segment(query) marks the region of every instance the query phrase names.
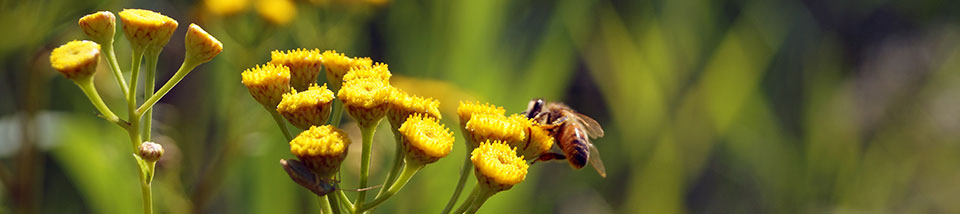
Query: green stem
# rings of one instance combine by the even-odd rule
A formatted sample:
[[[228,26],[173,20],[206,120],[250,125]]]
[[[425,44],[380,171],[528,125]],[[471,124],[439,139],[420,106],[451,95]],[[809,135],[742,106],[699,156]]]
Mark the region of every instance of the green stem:
[[[156,69],[158,58],[160,53],[160,49],[155,50],[149,49],[151,50],[146,51],[145,57],[146,61],[146,71],[144,93],[144,97],[148,98],[154,96],[155,87]],[[144,115],[143,128],[142,134],[145,141],[150,141],[152,132],[151,126],[152,122],[152,107],[146,111]]]
[[[322,213],[327,214],[332,214],[333,212],[330,201],[329,202],[328,197],[324,196],[319,196],[318,198],[318,202],[321,207],[322,211]]]
[[[395,153],[392,167],[387,176],[376,197],[380,197],[385,191],[390,188],[397,178],[401,168],[403,165],[404,154],[402,146],[401,136],[398,130],[398,127],[393,127],[391,124],[391,129],[394,135],[396,145],[395,146]]]
[[[482,188],[481,189],[477,197],[470,207],[465,213],[467,213],[471,214],[476,213],[483,204],[488,199],[494,194],[497,192],[483,186],[478,186],[478,188]]]
[[[339,188],[335,191],[341,203],[349,213],[352,213],[355,208],[354,204],[351,201],[346,195],[343,190]]]
[[[78,86],[84,93],[95,107],[105,119],[109,121],[122,127],[126,127],[128,125],[120,119],[116,114],[111,111],[109,107],[105,104],[95,87],[93,82],[93,78],[92,76],[88,78],[78,79],[74,81]]]
[[[270,108],[266,109],[271,113],[271,115],[278,126],[281,130],[284,136],[288,142],[293,140],[292,136],[284,122],[284,120],[275,109],[268,109]]]
[[[166,94],[177,84],[191,71],[200,64],[192,63],[188,61],[184,61],[183,63],[173,76],[154,94],[147,99],[140,107],[135,110],[138,112],[144,112],[149,109],[151,109],[156,102],[157,102]]]
[[[113,42],[111,41],[101,45],[101,50],[105,56],[111,70],[124,96],[125,97],[129,96],[129,91],[128,86],[121,72],[116,56],[114,49]]]
[[[368,183],[369,177],[369,171],[373,137],[376,130],[376,126],[379,124],[379,120],[370,124],[365,127],[361,127],[362,137],[361,171],[360,180],[358,189],[366,188]],[[358,206],[362,205],[365,200],[366,191],[360,191],[355,203],[357,207]]]
[[[418,171],[425,166],[421,164],[412,164],[408,162],[404,164],[403,169],[395,181],[390,187],[387,191],[380,195],[368,204],[361,204],[355,213],[360,213],[374,208],[381,204],[395,194],[401,190],[405,185]]]
[[[446,214],[450,212],[453,207],[456,203],[466,183],[467,178],[472,168],[472,163],[470,159],[470,155],[471,149],[467,147],[464,147],[467,149],[467,153],[464,159],[460,172],[460,177],[457,185],[452,196],[451,197],[443,211],[440,213]]]
[[[342,118],[344,107],[342,103],[343,102],[334,102],[333,110],[333,114],[329,122],[329,124],[335,127],[339,125]]]
[[[462,213],[467,210],[467,208],[471,207],[472,204],[478,196],[481,187],[477,184],[473,189],[470,195],[464,201],[459,208],[453,213],[458,214]]]
[[[131,81],[129,87],[129,92],[127,95],[127,101],[129,112],[129,119],[132,124],[135,121],[139,121],[139,118],[134,116],[138,114],[137,113],[136,109],[137,99],[136,98],[140,67],[144,52],[142,49],[138,50],[134,49],[132,54]],[[133,132],[139,132],[138,130]]]
[[[151,184],[145,181],[142,176],[141,184],[141,188],[143,201],[143,205],[144,213],[147,214],[151,214],[153,213],[152,206],[152,191]]]
[[[328,194],[320,197],[325,197],[328,203],[331,207],[332,213],[336,214],[340,214],[341,212],[340,203],[337,196],[332,194]]]

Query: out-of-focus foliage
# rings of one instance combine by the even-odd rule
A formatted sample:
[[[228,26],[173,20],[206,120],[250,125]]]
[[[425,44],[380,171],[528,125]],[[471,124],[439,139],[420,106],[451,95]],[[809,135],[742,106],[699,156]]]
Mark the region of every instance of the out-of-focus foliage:
[[[319,212],[315,197],[289,180],[277,160],[292,157],[277,127],[240,84],[240,71],[269,60],[269,51],[302,48],[332,49],[390,64],[394,85],[412,93],[440,99],[445,125],[457,124],[454,110],[459,100],[481,100],[505,106],[509,112],[521,112],[530,98],[539,97],[566,103],[603,123],[607,135],[594,141],[603,156],[608,176],[605,180],[589,169],[574,171],[563,162],[534,164],[525,181],[487,201],[480,213],[606,213],[757,212],[766,213],[853,212],[960,213],[960,142],[960,12],[959,1],[783,1],[665,0],[613,1],[609,0],[357,1],[334,0],[320,1],[264,0],[228,1],[0,1],[0,151],[0,211],[131,213],[140,209],[135,173],[121,130],[95,116],[95,110],[71,82],[56,74],[47,61],[50,49],[75,38],[86,38],[76,26],[78,17],[100,10],[118,11],[124,8],[148,8],[188,23],[197,22],[223,42],[224,53],[185,78],[155,109],[154,137],[168,151],[159,163],[154,188],[155,208],[162,213],[290,213]],[[452,155],[426,168],[395,197],[375,211],[389,213],[433,213],[441,211],[456,184],[464,144],[456,144]],[[373,181],[382,181],[393,147],[387,125],[382,125],[374,145]],[[175,37],[160,56],[158,82],[169,79],[183,57],[183,38]],[[98,89],[108,102],[122,96],[103,65],[96,77]],[[340,184],[355,187],[360,149],[355,148],[345,162]],[[128,43],[118,35],[118,56],[127,56]],[[343,127],[359,140],[359,131],[347,123]],[[121,68],[129,68],[130,59],[120,59]],[[106,103],[116,109],[123,103]]]

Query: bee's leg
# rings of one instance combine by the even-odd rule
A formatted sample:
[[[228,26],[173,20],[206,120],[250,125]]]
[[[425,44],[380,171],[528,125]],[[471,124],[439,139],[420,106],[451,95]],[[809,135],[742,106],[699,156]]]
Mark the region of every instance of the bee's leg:
[[[542,161],[561,160],[566,159],[566,156],[562,154],[558,153],[554,153],[552,152],[550,153],[546,153],[541,155],[536,159],[531,162],[531,164],[535,163],[538,161]]]

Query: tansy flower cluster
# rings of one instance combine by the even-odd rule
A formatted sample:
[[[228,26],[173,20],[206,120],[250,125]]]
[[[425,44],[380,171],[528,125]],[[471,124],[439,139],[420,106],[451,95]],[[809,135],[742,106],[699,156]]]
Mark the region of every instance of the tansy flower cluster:
[[[132,63],[128,70],[121,70],[114,49],[114,40],[117,25],[114,13],[107,11],[101,11],[81,17],[78,21],[79,28],[93,41],[71,41],[54,49],[50,55],[51,66],[65,77],[75,83],[97,109],[104,119],[121,127],[128,133],[139,171],[145,213],[152,213],[151,186],[155,163],[160,160],[164,152],[162,145],[151,141],[152,108],[155,104],[196,67],[211,60],[223,50],[222,43],[195,24],[191,24],[184,37],[185,49],[183,64],[159,90],[154,87],[157,61],[161,51],[169,41],[178,26],[178,22],[170,17],[153,11],[141,9],[125,9],[119,13],[123,33],[130,43]],[[93,81],[101,55],[105,57],[115,79],[125,98],[128,118],[119,118],[105,103],[99,94]],[[139,86],[141,65],[142,60],[146,60],[144,86]],[[125,78],[122,72],[130,72],[130,79]],[[144,92],[140,98],[136,92],[142,88]]]
[[[282,51],[278,50],[271,52],[271,61],[245,70],[241,74],[242,84],[246,86],[252,98],[262,105],[272,115],[289,142],[291,152],[297,159],[282,160],[281,164],[292,180],[321,197],[333,209],[340,209],[341,204],[330,201],[343,201],[343,209],[352,212],[361,212],[372,209],[396,193],[423,167],[448,155],[453,147],[454,140],[453,133],[440,122],[439,104],[437,100],[409,94],[390,85],[391,73],[387,64],[378,62],[374,63],[370,58],[352,57],[330,50],[321,52],[317,49],[297,49]],[[344,194],[329,194],[342,191],[336,184],[335,178],[346,155],[346,149],[350,142],[345,133],[338,127],[343,111],[356,121],[362,133],[362,148],[360,190],[368,187],[370,156],[374,131],[384,117],[389,119],[396,142],[395,161],[380,189],[380,193],[371,201],[366,201],[366,191],[362,191],[352,203]],[[304,131],[294,137],[290,133],[287,122]],[[326,73],[326,82],[318,87],[318,79],[321,72]]]

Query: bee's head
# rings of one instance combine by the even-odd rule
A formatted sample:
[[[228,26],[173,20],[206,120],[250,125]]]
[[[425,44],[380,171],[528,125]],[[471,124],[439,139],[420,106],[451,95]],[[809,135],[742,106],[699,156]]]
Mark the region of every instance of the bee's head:
[[[531,100],[528,104],[528,106],[526,111],[524,111],[526,117],[529,118],[533,118],[537,116],[542,110],[544,105],[544,100],[540,98],[536,98]]]

